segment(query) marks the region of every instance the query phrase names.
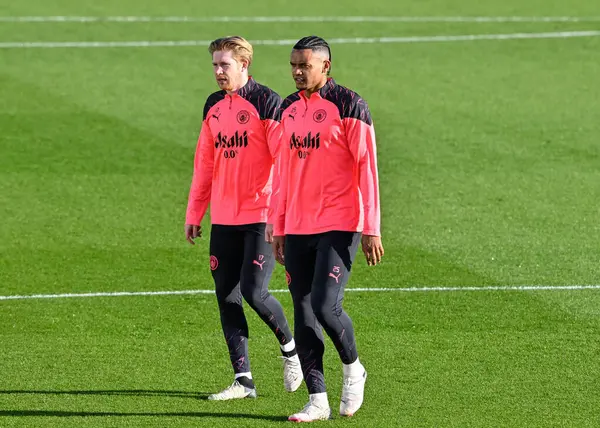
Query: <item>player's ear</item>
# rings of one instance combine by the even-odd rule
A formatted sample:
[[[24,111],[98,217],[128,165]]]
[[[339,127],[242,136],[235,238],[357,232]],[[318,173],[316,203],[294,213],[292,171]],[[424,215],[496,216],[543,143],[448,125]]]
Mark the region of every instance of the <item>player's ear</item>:
[[[243,71],[248,70],[249,66],[249,62],[245,59],[241,59],[240,62],[241,66],[241,70]]]
[[[331,67],[331,63],[330,60],[324,60],[323,62],[323,66],[322,73],[328,75],[330,72]]]

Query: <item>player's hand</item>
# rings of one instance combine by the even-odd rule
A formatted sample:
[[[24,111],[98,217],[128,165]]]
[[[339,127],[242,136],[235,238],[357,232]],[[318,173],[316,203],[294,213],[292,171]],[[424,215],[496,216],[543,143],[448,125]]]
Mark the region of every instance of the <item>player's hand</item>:
[[[187,240],[190,244],[195,245],[194,239],[197,238],[201,237],[202,233],[200,225],[196,225],[186,224],[185,227],[185,235]]]
[[[378,236],[363,235],[361,240],[362,248],[369,266],[374,266],[381,262],[382,257],[384,254],[384,249],[382,245],[381,238]]]
[[[285,262],[284,257],[285,237],[283,236],[273,236],[272,245],[274,255],[277,262],[283,265],[284,265]]]
[[[273,243],[273,224],[267,224],[265,230],[265,241],[268,243]]]

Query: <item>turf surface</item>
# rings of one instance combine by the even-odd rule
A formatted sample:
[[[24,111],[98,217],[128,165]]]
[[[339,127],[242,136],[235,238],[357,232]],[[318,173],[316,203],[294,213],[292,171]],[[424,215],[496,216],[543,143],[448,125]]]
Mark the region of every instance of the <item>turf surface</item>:
[[[368,269],[361,258],[355,265],[351,287],[385,287],[598,284],[600,125],[597,106],[600,100],[600,38],[588,38],[333,46],[335,80],[356,90],[369,102],[377,130],[386,256],[382,266]],[[205,47],[170,47],[166,48],[0,49],[0,295],[211,289],[206,239],[191,248],[183,238],[183,222],[194,150],[205,96],[216,89]],[[0,427],[98,427],[277,426],[306,403],[306,393],[284,394],[276,342],[250,310],[250,353],[260,398],[232,403],[211,403],[202,398],[232,381],[213,295],[0,301]],[[356,324],[359,352],[369,372],[366,404],[353,419],[328,422],[337,426],[598,426],[599,293],[595,290],[568,291],[398,292],[347,293],[346,307]],[[600,23],[40,23],[0,22],[0,42],[68,41],[204,40],[235,33],[257,40],[296,39],[314,32],[325,37],[374,37],[600,30]],[[520,1],[347,2],[254,2],[220,11],[204,2],[32,1],[0,4],[0,16],[76,15],[81,16],[339,16],[599,16],[596,1]],[[290,46],[256,46],[253,76],[284,95],[294,90],[288,67]],[[337,409],[341,384],[340,363],[328,342],[326,375],[332,408]],[[281,268],[277,270],[271,288],[286,287]],[[291,321],[290,295],[277,293]]]

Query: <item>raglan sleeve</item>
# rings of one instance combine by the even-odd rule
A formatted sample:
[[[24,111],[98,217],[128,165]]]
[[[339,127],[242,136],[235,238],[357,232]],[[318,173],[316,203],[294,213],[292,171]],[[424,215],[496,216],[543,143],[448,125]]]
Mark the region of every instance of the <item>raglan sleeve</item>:
[[[278,94],[272,92],[267,101],[267,106],[265,110],[265,117],[262,122],[265,128],[265,133],[269,151],[272,157],[273,166],[272,167],[272,189],[267,218],[267,224],[274,224],[277,207],[279,200],[281,176],[280,146],[282,133],[281,114],[282,101]]]
[[[350,150],[358,167],[359,177],[359,185],[364,211],[364,222],[363,235],[380,236],[380,204],[376,141],[374,127],[368,105],[362,98],[358,97],[349,107],[350,111],[343,120]]]
[[[286,209],[288,189],[289,163],[289,150],[285,150],[281,141],[278,150],[278,154],[276,159],[275,170],[277,174],[277,203],[274,210],[273,221],[273,232],[274,236],[285,236],[285,227]],[[285,100],[280,109],[280,140],[283,139],[285,128],[285,123],[283,119],[283,114],[288,104]]]
[[[197,145],[194,159],[192,180],[189,193],[187,210],[186,215],[186,224],[199,225],[207,210],[211,197],[212,180],[214,167],[214,147],[212,134],[206,116],[206,106],[205,113]]]

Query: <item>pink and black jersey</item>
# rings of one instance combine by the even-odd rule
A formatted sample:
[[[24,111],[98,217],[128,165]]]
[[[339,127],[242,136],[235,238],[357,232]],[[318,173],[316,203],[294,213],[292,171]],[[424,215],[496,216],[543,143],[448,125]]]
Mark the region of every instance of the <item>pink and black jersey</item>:
[[[274,222],[274,235],[295,234],[315,234],[335,230],[342,231],[361,232],[366,235],[380,236],[380,210],[375,135],[370,112],[366,103],[357,93],[335,83],[330,77],[325,86],[307,98],[304,91],[296,92],[285,99],[281,108],[282,139],[280,153],[281,184]]]
[[[210,202],[212,224],[235,225],[266,222],[271,197],[273,162],[279,143],[279,119],[281,99],[274,91],[250,78],[247,84],[231,96],[225,91],[218,91],[209,96],[204,107],[203,120],[195,156],[193,177],[189,195],[186,217],[186,224],[199,225]]]

